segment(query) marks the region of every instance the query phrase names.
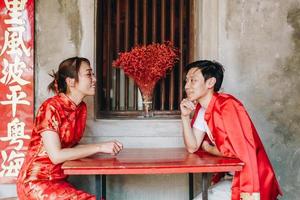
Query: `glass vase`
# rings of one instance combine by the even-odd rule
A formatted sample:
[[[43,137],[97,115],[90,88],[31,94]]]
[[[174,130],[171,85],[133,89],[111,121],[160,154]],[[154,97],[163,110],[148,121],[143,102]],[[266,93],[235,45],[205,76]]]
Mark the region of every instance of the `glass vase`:
[[[152,99],[152,96],[148,96],[144,95],[142,96],[143,100],[143,103],[142,101],[143,107],[143,116],[144,118],[148,118],[153,117]]]

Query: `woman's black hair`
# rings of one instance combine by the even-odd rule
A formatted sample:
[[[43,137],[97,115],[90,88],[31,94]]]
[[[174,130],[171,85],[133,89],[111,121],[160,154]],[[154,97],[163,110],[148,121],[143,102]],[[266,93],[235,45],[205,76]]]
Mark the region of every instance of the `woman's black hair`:
[[[48,90],[57,93],[66,93],[67,91],[67,87],[66,78],[75,78],[76,81],[78,81],[78,73],[82,62],[85,62],[90,65],[90,61],[86,58],[80,57],[72,57],[67,59],[66,59],[60,63],[59,67],[57,72],[53,71],[53,73],[49,75],[52,76],[54,80],[48,85]]]

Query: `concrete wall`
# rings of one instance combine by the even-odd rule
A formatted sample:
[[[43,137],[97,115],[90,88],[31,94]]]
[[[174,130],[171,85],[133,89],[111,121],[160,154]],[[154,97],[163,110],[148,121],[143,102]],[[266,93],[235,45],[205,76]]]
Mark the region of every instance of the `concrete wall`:
[[[300,4],[299,0],[196,0],[196,45],[195,59],[201,58],[216,59],[225,65],[226,70],[223,88],[225,92],[232,93],[244,103],[258,130],[275,170],[285,195],[282,199],[291,200],[298,199],[300,195],[300,116],[299,112],[300,106],[300,78]],[[50,95],[46,90],[46,86],[50,82],[50,78],[47,74],[57,67],[60,61],[65,58],[76,55],[88,57],[94,65],[94,24],[95,20],[94,15],[95,0],[38,0],[36,6],[36,107]],[[94,120],[93,105],[93,98],[89,98],[89,115],[87,131],[84,142],[118,139],[122,141],[126,147],[168,147],[183,146],[180,130],[180,121],[172,120],[159,121],[135,120]],[[108,181],[108,196],[112,199],[165,199],[176,199],[180,200],[188,198],[187,187],[188,181],[186,175],[159,175],[143,176],[138,175],[134,176],[111,176]],[[94,193],[94,183],[92,177],[75,177],[70,178],[75,185]],[[147,131],[142,127],[148,126]]]
[[[225,1],[219,1],[220,26],[219,31],[219,59],[226,67],[226,75],[224,87],[226,91],[231,92],[243,101],[255,123],[277,174],[280,183],[285,194],[284,199],[290,200],[299,199],[300,193],[300,104],[300,42],[300,0],[250,0],[252,1],[241,0],[237,1],[227,0]]]

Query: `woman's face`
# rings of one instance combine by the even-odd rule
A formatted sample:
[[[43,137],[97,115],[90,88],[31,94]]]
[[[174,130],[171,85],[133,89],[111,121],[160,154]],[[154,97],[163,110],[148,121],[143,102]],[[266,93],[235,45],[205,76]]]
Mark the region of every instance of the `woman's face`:
[[[91,96],[95,95],[96,81],[96,79],[91,67],[90,66],[88,63],[84,62],[82,62],[78,73],[78,82],[76,82],[75,87],[83,96]]]

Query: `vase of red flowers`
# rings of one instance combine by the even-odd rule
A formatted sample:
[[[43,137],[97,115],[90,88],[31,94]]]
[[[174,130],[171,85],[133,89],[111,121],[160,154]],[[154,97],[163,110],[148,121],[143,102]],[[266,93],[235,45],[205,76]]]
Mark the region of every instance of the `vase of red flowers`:
[[[136,46],[130,52],[119,53],[119,57],[113,62],[113,66],[119,68],[123,69],[125,74],[134,80],[141,92],[143,99],[144,117],[149,117],[153,116],[152,107],[152,101],[153,91],[156,84],[160,79],[166,76],[166,72],[171,70],[178,59],[178,51],[171,42],[166,42],[162,44],[155,43],[145,46]]]

